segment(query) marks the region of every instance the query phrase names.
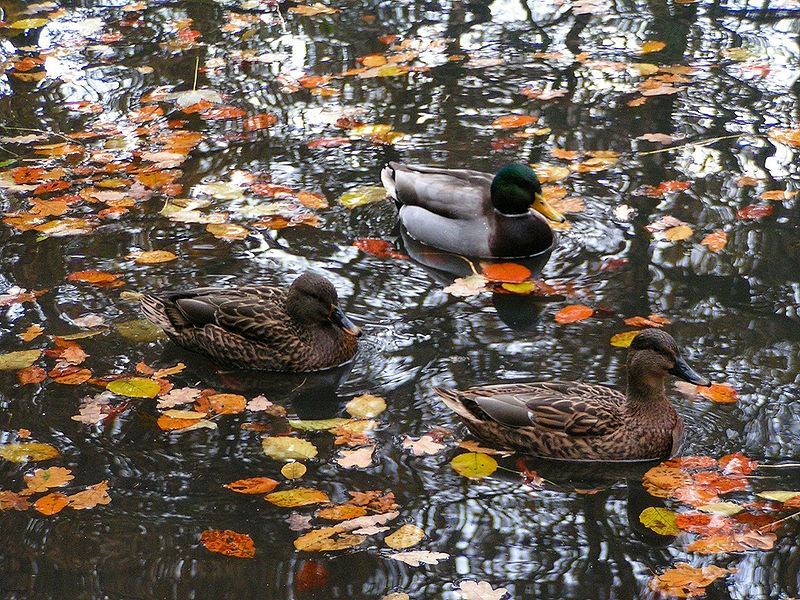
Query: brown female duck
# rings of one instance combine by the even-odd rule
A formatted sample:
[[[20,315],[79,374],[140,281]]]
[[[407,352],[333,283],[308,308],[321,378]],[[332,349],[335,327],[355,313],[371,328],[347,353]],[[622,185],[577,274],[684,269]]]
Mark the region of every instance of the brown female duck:
[[[360,330],[352,323],[338,306],[338,296],[335,288],[325,277],[308,272],[296,278],[288,290],[279,287],[203,288],[160,295],[143,295],[140,306],[147,319],[164,329],[171,339],[186,349],[203,354],[223,365],[236,368],[286,372],[304,372],[321,370],[338,366],[351,360],[356,352]]]
[[[627,395],[604,386],[577,382],[544,382],[492,385],[471,388],[463,391],[435,389],[447,406],[460,415],[473,433],[492,442],[527,453],[549,458],[567,460],[622,461],[659,459],[669,455],[677,449],[683,430],[683,422],[666,396],[664,386],[665,377],[670,374],[697,385],[709,385],[709,381],[696,373],[680,355],[676,342],[668,333],[657,329],[645,329],[632,340],[627,360]]]

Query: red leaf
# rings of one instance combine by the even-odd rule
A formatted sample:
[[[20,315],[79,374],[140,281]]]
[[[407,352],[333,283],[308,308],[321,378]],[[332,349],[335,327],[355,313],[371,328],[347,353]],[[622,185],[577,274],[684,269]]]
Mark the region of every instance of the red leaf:
[[[739,219],[747,220],[750,219],[758,219],[772,215],[774,211],[773,205],[762,205],[752,204],[754,205],[749,205],[742,208],[737,211],[737,215]]]
[[[359,238],[354,241],[353,246],[354,246],[367,253],[378,257],[385,258],[407,259],[408,256],[398,251],[387,241],[375,238]]]

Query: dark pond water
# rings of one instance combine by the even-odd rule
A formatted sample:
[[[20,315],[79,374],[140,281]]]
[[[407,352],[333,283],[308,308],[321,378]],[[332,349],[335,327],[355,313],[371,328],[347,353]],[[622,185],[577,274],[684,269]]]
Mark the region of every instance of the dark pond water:
[[[1,512],[0,589],[3,598],[378,598],[399,591],[413,598],[457,598],[456,588],[466,578],[503,586],[513,598],[649,598],[652,575],[681,562],[736,567],[739,571],[710,586],[708,597],[770,599],[800,595],[798,522],[788,519],[772,549],[705,556],[687,551],[688,534],[659,537],[638,523],[644,505],[677,506],[647,496],[633,475],[601,468],[536,467],[555,483],[535,492],[514,471],[471,482],[448,465],[466,432],[434,395],[434,385],[469,385],[505,380],[576,379],[623,386],[625,350],[609,344],[612,335],[632,329],[621,320],[655,313],[673,320],[669,328],[696,369],[740,393],[734,405],[672,395],[688,426],[684,453],[717,457],[739,451],[765,463],[800,462],[800,232],[798,150],[767,138],[769,130],[797,127],[800,5],[791,2],[334,2],[341,13],[308,17],[266,3],[148,1],[126,10],[124,1],[0,2],[7,24],[21,19],[46,18],[28,31],[2,29],[0,51],[9,73],[0,81],[0,120],[5,138],[37,133],[19,127],[64,135],[93,128],[103,135],[78,141],[85,151],[54,158],[36,156],[33,144],[63,144],[56,134],[23,144],[3,141],[2,159],[33,159],[7,166],[67,167],[76,183],[71,194],[103,178],[79,169],[111,162],[140,165],[138,153],[164,149],[153,140],[171,126],[203,133],[182,165],[174,184],[143,198],[126,212],[97,217],[112,204],[79,202],[63,217],[81,217],[95,225],[89,232],[0,228],[0,295],[47,289],[35,302],[5,303],[0,318],[0,351],[53,347],[51,336],[86,330],[74,322],[99,314],[110,327],[100,335],[79,340],[94,377],[132,373],[139,360],[158,368],[184,361],[188,368],[169,378],[176,386],[260,395],[305,418],[343,416],[343,403],[364,392],[387,399],[388,409],[376,418],[376,456],[367,469],[342,469],[329,432],[299,432],[320,449],[297,484],[284,482],[280,463],[262,454],[260,432],[241,429],[242,422],[264,422],[270,432],[287,430],[286,422],[249,411],[216,419],[217,430],[161,431],[154,400],[137,400],[99,426],[72,420],[83,398],[101,392],[96,384],[64,385],[51,380],[20,386],[14,371],[0,372],[0,442],[15,443],[25,428],[31,440],[52,444],[60,457],[39,463],[0,462],[2,490],[20,490],[34,467],[67,466],[76,475],[70,492],[107,479],[112,503],[45,517],[32,509]],[[570,172],[559,184],[583,201],[539,277],[573,295],[562,301],[482,295],[461,300],[443,291],[450,279],[413,261],[369,256],[351,244],[364,236],[402,244],[393,205],[381,201],[349,210],[334,199],[358,186],[379,185],[379,170],[388,159],[492,171],[513,160],[570,166],[550,150],[616,151],[616,163],[596,172]],[[120,292],[215,284],[286,283],[308,267],[323,271],[338,286],[344,309],[364,326],[366,336],[351,372],[335,380],[223,374],[165,341],[139,341],[124,336],[113,326],[140,317]],[[390,559],[379,534],[355,549],[331,553],[302,553],[293,544],[289,511],[222,487],[239,477],[272,476],[285,488],[300,485],[325,490],[336,503],[347,500],[347,490],[393,490],[401,517],[395,522],[415,523],[427,534],[417,548],[450,555],[437,564],[414,567]],[[203,196],[195,186],[255,174],[263,182],[323,193],[331,205],[316,212],[320,225],[269,230],[255,224],[276,200],[249,191],[230,198]],[[267,129],[245,130],[242,119],[201,119],[162,101],[165,117],[134,123],[135,113],[160,85],[167,91],[191,90],[198,60],[198,85],[250,114],[273,113],[278,121]],[[295,83],[303,75],[336,75],[358,66],[358,56],[415,50],[417,58],[402,65],[427,68],[395,76],[331,78],[321,96]],[[170,220],[160,213],[167,196],[211,200],[210,210],[229,213],[229,222],[248,228],[244,239],[218,239],[203,224]],[[351,144],[309,148],[310,140],[349,136],[339,117],[386,125],[407,135],[392,144],[354,138]],[[257,549],[254,559],[214,555],[200,545],[201,531],[231,529],[251,536]],[[439,426],[456,433],[433,456],[413,457],[401,444],[406,435],[417,437]],[[800,473],[791,468],[755,471],[752,490],[800,489]],[[669,214],[693,228],[691,238],[657,240],[644,227]],[[95,269],[119,274],[124,287],[106,288],[64,279],[70,273]],[[567,303],[606,309],[574,325],[557,325],[553,315]],[[2,212],[29,211],[30,192],[3,187]],[[139,250],[172,250],[178,259],[154,265],[137,264],[125,257]],[[678,92],[641,96],[656,67],[687,66],[658,73]],[[666,181],[690,181],[691,187],[655,198],[634,192]],[[516,129],[493,129],[493,120],[510,114],[532,115],[536,121]],[[727,246],[715,254],[700,242],[708,232],[727,232]],[[768,204],[774,212],[760,220],[737,217],[739,208]],[[378,39],[388,33],[412,41],[395,51]],[[25,343],[17,335],[39,323],[45,334]],[[638,136],[656,132],[676,138],[671,143],[648,142]],[[789,190],[785,200],[760,200],[770,190]],[[644,41],[665,42],[651,54],[638,54]],[[529,98],[524,87],[565,93]],[[45,60],[25,72],[17,62],[26,57]]]

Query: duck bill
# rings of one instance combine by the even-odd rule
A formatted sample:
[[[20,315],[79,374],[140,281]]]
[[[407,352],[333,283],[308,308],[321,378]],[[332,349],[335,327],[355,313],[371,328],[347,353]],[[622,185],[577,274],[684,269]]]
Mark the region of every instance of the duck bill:
[[[669,372],[673,375],[692,384],[709,387],[711,383],[707,378],[703,377],[693,370],[685,360],[681,357],[677,357],[674,367]]]
[[[339,307],[333,306],[329,317],[332,323],[351,335],[358,337],[361,335],[361,331],[346,315]]]
[[[550,220],[558,223],[562,223],[567,220],[563,215],[554,208],[550,203],[546,201],[542,194],[536,193],[534,196],[534,200],[532,208]]]

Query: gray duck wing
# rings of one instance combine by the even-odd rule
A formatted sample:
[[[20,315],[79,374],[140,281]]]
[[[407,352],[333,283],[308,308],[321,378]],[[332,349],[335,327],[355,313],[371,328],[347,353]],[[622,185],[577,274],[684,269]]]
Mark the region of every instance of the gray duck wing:
[[[624,395],[608,387],[574,382],[543,382],[537,383],[500,385],[468,390],[468,398],[473,401],[491,418],[504,425],[512,427],[535,427],[576,436],[588,436],[607,435],[624,426],[624,419],[620,409],[625,399]]]
[[[408,165],[391,162],[382,175],[384,184],[391,195],[401,204],[418,206],[443,217],[462,220],[471,220],[484,216],[491,207],[490,193],[491,175],[472,170],[453,170],[422,166]]]

